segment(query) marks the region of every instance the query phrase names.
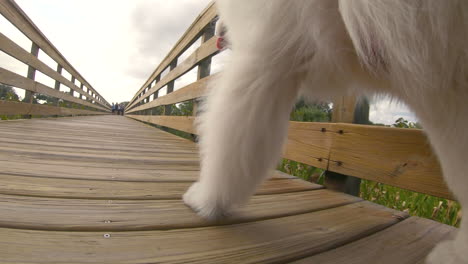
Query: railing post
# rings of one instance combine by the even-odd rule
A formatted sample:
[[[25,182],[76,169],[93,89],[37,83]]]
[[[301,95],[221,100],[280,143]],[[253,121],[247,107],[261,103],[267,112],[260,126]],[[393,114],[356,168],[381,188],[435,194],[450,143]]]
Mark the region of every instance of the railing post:
[[[84,85],[85,84],[81,83],[80,88],[83,92],[84,90]],[[79,98],[83,100],[84,99],[87,97],[83,98],[85,96],[80,93],[80,97]]]
[[[212,57],[210,56],[199,63],[198,67],[197,76],[197,81],[201,79],[210,75],[211,69],[211,65]],[[215,33],[215,28],[214,23],[209,23],[205,28],[201,37],[201,42],[204,43],[213,37]],[[195,116],[197,115],[199,101],[197,99],[193,99],[193,104],[192,115]]]
[[[174,86],[175,80],[171,80],[167,85],[167,92],[166,94],[173,92],[174,88]],[[172,105],[166,105],[164,109],[164,115],[171,115]],[[177,63],[177,58],[176,58],[171,62],[170,67],[170,71],[172,71],[175,67],[176,69]]]
[[[344,123],[369,124],[369,104],[366,98],[359,99],[353,96],[346,96],[341,98],[333,103],[332,122],[337,123],[339,122]],[[324,184],[327,188],[347,193],[355,196],[359,196],[361,179],[354,177],[330,171],[326,171]],[[341,131],[340,135],[346,133],[346,131]]]
[[[157,90],[153,93],[154,99],[155,101],[158,98],[159,94],[159,90]],[[151,115],[155,115],[159,114],[157,112],[157,107],[151,109]],[[156,76],[155,81],[155,86],[160,80],[161,74],[160,76],[160,74]]]
[[[56,80],[55,83],[55,87],[54,85],[55,90],[59,91],[60,89],[61,82],[60,84],[60,82]],[[56,68],[57,73],[62,74],[63,67],[59,64],[57,64],[57,70]],[[59,99],[57,98],[56,97],[55,102],[56,106],[59,106]]]
[[[33,101],[34,93],[26,90],[25,93],[25,94],[24,102],[31,103],[32,105]],[[35,80],[35,77],[36,69],[31,66],[28,66],[27,78],[32,79],[30,80]],[[32,52],[30,52],[33,56],[38,57],[39,51],[39,47],[36,43],[32,42],[31,51]],[[31,118],[31,115],[25,115],[26,118]]]

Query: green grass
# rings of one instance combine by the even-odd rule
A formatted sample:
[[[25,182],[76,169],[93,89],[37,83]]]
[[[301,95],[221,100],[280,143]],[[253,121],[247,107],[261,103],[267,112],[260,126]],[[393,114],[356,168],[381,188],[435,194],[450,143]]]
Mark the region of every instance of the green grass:
[[[459,227],[461,219],[461,206],[457,202],[403,189],[367,180],[362,180],[360,187],[360,197],[366,200],[397,210],[406,212],[413,216],[417,216],[431,219],[449,225]],[[314,182],[319,184],[323,184],[325,175],[324,170],[294,161],[283,159],[277,169],[281,171],[308,181]]]
[[[283,172],[303,179],[307,181],[314,182],[319,184],[323,184],[325,170],[301,163],[286,159],[282,159],[281,163],[278,165],[277,169]]]
[[[361,180],[360,195],[363,199],[368,200],[381,205],[398,210],[408,212],[410,215],[422,217],[434,220],[446,224],[459,227],[461,219],[461,209],[460,204],[454,201],[406,190],[391,186],[367,180]]]

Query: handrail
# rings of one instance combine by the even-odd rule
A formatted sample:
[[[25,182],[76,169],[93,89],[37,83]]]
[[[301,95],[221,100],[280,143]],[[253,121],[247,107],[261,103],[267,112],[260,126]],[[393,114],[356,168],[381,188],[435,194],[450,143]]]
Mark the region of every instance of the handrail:
[[[166,84],[170,81],[174,80],[181,75],[195,66],[200,60],[212,55],[218,51],[214,48],[214,43],[208,43],[209,47],[205,47],[209,50],[198,51],[194,52],[193,57],[189,57],[185,61],[189,69],[179,70],[179,75],[175,75],[170,77],[168,76],[163,80],[158,80],[158,78],[165,69],[175,62],[177,62],[177,57],[181,55],[192,44],[202,35],[207,26],[215,20],[216,16],[216,8],[212,2],[195,20],[184,34],[179,40],[174,47],[163,60],[143,85],[134,96],[126,108],[130,109],[135,106],[137,102],[140,102],[149,96],[158,89],[162,88],[164,86],[159,84],[158,88],[154,88],[150,91],[143,91],[154,81],[156,81],[156,85],[162,81]],[[197,53],[202,53],[202,57],[195,55]],[[200,59],[195,62],[192,61],[198,57]]]
[[[290,122],[288,136],[283,157],[295,161],[342,174],[375,181],[410,190],[450,199],[455,199],[443,180],[440,165],[437,158],[433,153],[426,137],[422,130],[406,129],[338,123]],[[217,52],[210,34],[211,27],[207,27],[210,21],[214,22],[216,14],[211,4],[196,20],[150,77],[135,95],[126,110],[126,115],[131,118],[145,122],[171,128],[192,134],[197,133],[193,125],[195,118],[191,116],[176,116],[152,115],[152,109],[198,98],[205,96],[207,83],[214,76],[209,76],[209,61]],[[199,66],[198,80],[180,89],[149,101],[150,95],[187,71],[187,69]],[[171,71],[162,79],[157,78],[161,72],[174,62],[181,51],[185,50],[200,36],[207,36],[203,44],[191,55],[177,67],[172,67]],[[154,80],[158,82],[152,87],[148,87]]]
[[[0,82],[9,85],[24,89],[28,92],[35,92],[43,94],[91,108],[97,111],[87,111],[87,113],[102,114],[109,111],[110,105],[82,76],[65,58],[49,40],[44,35],[19,6],[12,0],[0,0],[0,13],[33,42],[31,52],[26,51],[14,42],[0,32],[0,49],[7,54],[29,66],[29,72],[27,78],[12,72],[7,69],[0,68]],[[56,81],[55,88],[49,87],[34,81],[35,70],[38,70]],[[37,58],[39,50],[43,51],[58,64],[57,71],[51,68]],[[61,83],[70,89],[70,94],[65,94],[58,91]],[[76,113],[57,108],[54,112],[61,113],[71,113],[76,114],[84,112],[77,108]],[[61,74],[63,68],[72,75],[70,81]],[[78,87],[75,83],[76,79],[82,84]],[[50,112],[50,106],[43,106],[49,110],[41,112]],[[38,105],[33,109],[40,109],[42,105]],[[75,92],[79,94],[79,99],[74,96]],[[28,103],[18,103],[14,105],[26,104]]]

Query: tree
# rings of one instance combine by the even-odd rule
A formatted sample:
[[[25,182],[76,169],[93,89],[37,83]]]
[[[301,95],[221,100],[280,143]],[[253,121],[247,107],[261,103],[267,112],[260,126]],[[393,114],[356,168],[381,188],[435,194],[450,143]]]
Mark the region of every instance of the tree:
[[[13,88],[13,87],[4,84],[0,84],[0,100],[15,101],[19,101],[19,96],[18,96]]]
[[[329,122],[331,119],[331,109],[328,103],[307,103],[302,99],[296,103],[295,107],[290,116],[290,121],[313,122],[311,121],[318,122]]]
[[[402,117],[399,117],[392,126],[394,127],[401,128],[411,128],[420,129],[423,127],[417,122],[410,122]]]
[[[35,98],[36,100],[40,100],[45,101],[45,104],[50,105],[55,105],[57,101],[57,99],[53,97],[47,95],[41,94],[35,94]]]

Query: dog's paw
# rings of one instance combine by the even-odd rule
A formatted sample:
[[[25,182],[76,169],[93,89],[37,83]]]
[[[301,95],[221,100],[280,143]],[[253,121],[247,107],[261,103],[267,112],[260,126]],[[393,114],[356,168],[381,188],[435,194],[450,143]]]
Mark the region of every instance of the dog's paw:
[[[198,215],[207,220],[212,221],[219,221],[226,218],[230,215],[228,208],[222,206],[218,200],[214,197],[209,197],[209,193],[203,189],[202,185],[198,182],[196,182],[190,186],[190,187],[183,196],[183,202],[198,214]]]
[[[457,252],[455,242],[454,240],[447,240],[449,241],[444,241],[438,244],[432,251],[428,256],[426,260],[426,264],[468,264],[468,256],[465,252],[461,252],[466,255],[461,255],[460,256],[460,252]]]

